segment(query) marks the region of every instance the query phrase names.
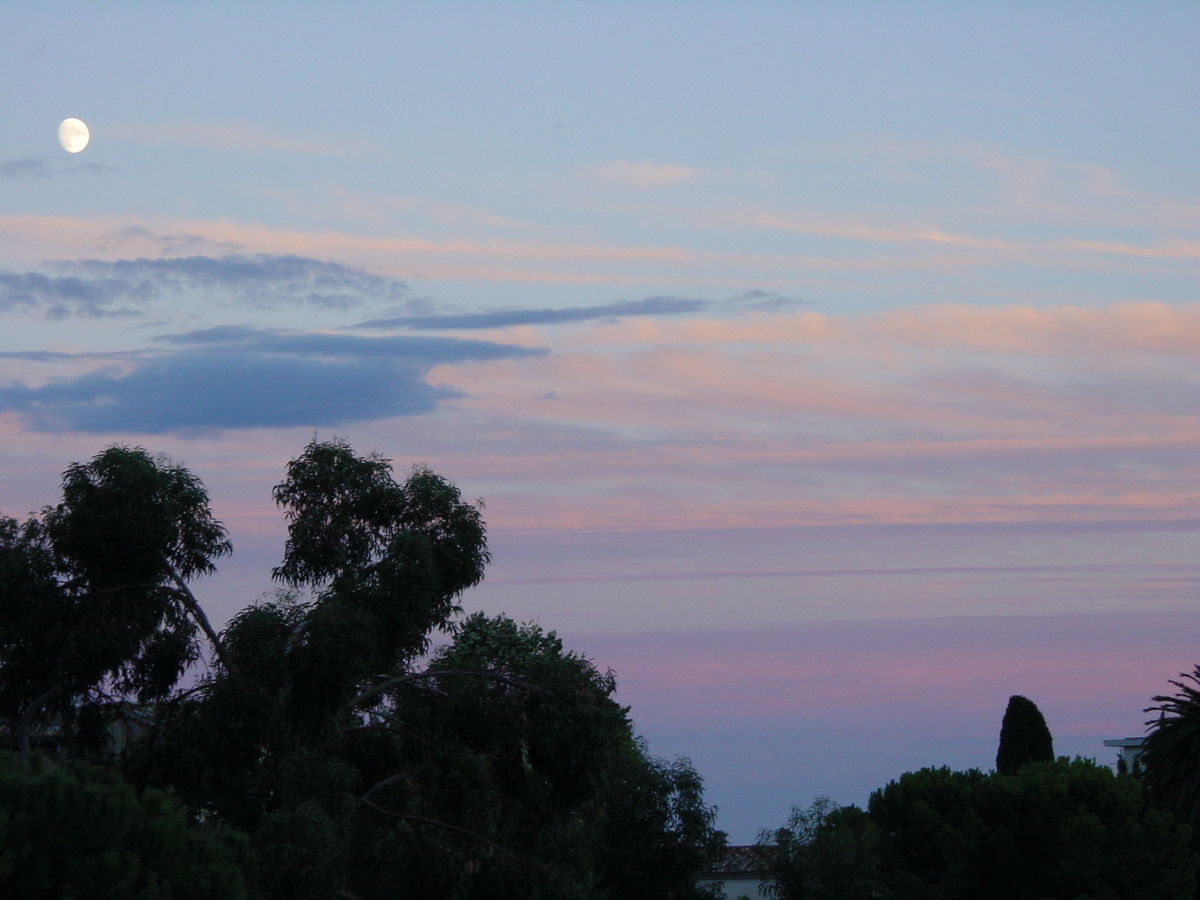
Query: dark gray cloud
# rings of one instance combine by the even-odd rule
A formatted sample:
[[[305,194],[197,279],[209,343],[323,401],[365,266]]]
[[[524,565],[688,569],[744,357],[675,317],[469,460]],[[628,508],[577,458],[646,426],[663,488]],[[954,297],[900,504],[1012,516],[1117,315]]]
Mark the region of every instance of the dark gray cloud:
[[[221,326],[181,334],[161,336],[158,340],[167,343],[192,346],[216,346],[247,351],[323,357],[378,358],[401,360],[424,366],[431,366],[446,362],[493,359],[513,356],[542,355],[548,351],[518,347],[487,341],[442,337],[395,336],[383,337],[368,337],[331,333],[285,333],[243,326]]]
[[[729,303],[737,304],[740,309],[773,313],[800,305],[806,304],[810,301],[793,298],[773,292],[757,290],[748,290],[730,299]]]
[[[145,363],[124,376],[101,372],[36,388],[16,385],[0,389],[0,409],[22,411],[36,430],[68,430],[95,433],[135,432],[140,433],[188,432],[259,427],[326,426],[434,411],[438,399],[453,394],[422,382],[419,372],[379,363],[285,359],[254,354],[224,354],[219,358],[199,353],[185,353]]]
[[[124,302],[141,302],[158,296],[158,292],[152,284],[146,282],[135,284],[116,279],[92,279],[75,276],[51,276],[38,272],[21,273],[0,271],[0,312],[7,312],[17,308],[42,310],[48,318],[62,318],[73,314],[96,318],[103,317],[137,316],[141,314],[137,309],[117,305]]]
[[[100,173],[114,171],[111,167],[91,162],[75,161],[69,165],[58,159],[50,165],[41,159],[27,157],[0,163],[0,178],[12,180],[31,178],[45,178],[82,171]]]
[[[47,351],[9,351],[0,353],[0,359],[11,359],[41,362],[52,362],[70,360],[77,358],[75,354]]]
[[[260,427],[331,426],[435,411],[440,400],[460,395],[454,388],[429,385],[423,377],[431,367],[443,363],[544,354],[544,350],[449,338],[371,338],[345,335],[287,334],[240,327],[222,327],[163,338],[186,349],[150,358],[129,357],[123,370],[110,366],[87,374],[34,387],[18,383],[0,387],[0,411],[20,412],[32,428],[44,431],[72,430],[93,433],[184,433]]]
[[[282,306],[304,306],[345,309],[367,302],[401,303],[407,300],[405,283],[334,262],[290,255],[261,255],[191,256],[150,259],[144,258],[111,261],[81,260],[50,264],[50,273],[0,271],[0,312],[16,309],[41,310],[50,318],[75,314],[92,317],[141,314],[141,308],[156,300],[183,297],[206,302],[264,309]]]
[[[475,313],[420,315],[368,320],[353,327],[367,329],[408,328],[426,330],[456,330],[479,329],[531,324],[555,324],[627,316],[650,316],[683,314],[697,311],[709,305],[706,301],[668,296],[658,296],[635,301],[624,301],[597,306],[570,308],[549,308],[487,311]]]
[[[49,173],[41,161],[29,157],[21,159],[0,163],[0,175],[7,179],[14,179],[48,177]]]

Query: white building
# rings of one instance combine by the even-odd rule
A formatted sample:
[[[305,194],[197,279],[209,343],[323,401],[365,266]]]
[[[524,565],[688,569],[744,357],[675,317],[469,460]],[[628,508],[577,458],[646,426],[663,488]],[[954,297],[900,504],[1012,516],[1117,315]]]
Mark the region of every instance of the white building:
[[[1115,748],[1119,749],[1118,759],[1124,763],[1124,771],[1132,773],[1139,761],[1143,751],[1146,739],[1144,736],[1118,739],[1109,739],[1102,741],[1105,747]]]
[[[727,847],[721,857],[699,874],[696,882],[701,886],[719,886],[726,900],[769,900],[770,895],[761,889],[765,871],[764,848],[750,845]]]

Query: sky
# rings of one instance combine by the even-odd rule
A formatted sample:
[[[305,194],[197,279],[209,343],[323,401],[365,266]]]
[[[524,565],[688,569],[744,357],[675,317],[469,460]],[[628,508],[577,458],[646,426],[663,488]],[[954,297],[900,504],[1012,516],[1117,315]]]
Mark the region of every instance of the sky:
[[[732,842],[747,843],[820,795],[855,804],[902,772],[930,765],[991,768],[1006,698],[1023,693],[1041,706],[1061,753],[1111,760],[1103,739],[1141,734],[1152,698],[1200,660],[1200,178],[1199,8],[1195,3],[667,2],[37,4],[13,0],[0,37],[0,512],[18,517],[57,500],[61,471],[117,442],[163,452],[201,476],[235,545],[234,556],[194,590],[218,622],[267,592],[286,531],[269,491],[309,440],[336,437],[394,460],[398,475],[423,462],[484,503],[494,563],[463,608],[535,620],[618,677],[619,695],[654,754],[692,758]],[[92,142],[78,155],[58,147],[57,124],[68,116],[87,122]]]

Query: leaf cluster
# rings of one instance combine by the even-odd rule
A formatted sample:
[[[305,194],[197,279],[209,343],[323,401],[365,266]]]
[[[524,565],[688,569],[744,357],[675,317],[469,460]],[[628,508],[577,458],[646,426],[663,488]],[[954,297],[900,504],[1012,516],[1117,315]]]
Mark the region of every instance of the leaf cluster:
[[[1155,705],[1144,711],[1159,713],[1156,718],[1147,723],[1149,732],[1140,760],[1142,772],[1141,780],[1153,802],[1160,807],[1180,813],[1195,829],[1200,823],[1200,664],[1192,672],[1181,674],[1180,679],[1169,681],[1178,691],[1173,695],[1161,695],[1153,698]]]
[[[358,457],[344,441],[312,442],[297,459],[288,464],[286,480],[274,489],[274,499],[285,511],[290,528],[283,563],[274,570],[274,577],[291,588],[310,588],[322,598],[322,609],[341,606],[331,625],[348,625],[346,618],[356,613],[370,620],[376,635],[375,666],[397,665],[426,651],[431,630],[445,625],[459,609],[455,602],[463,591],[481,582],[489,558],[480,508],[463,502],[457,487],[426,468],[414,467],[403,485],[392,479],[390,461],[377,456]]]

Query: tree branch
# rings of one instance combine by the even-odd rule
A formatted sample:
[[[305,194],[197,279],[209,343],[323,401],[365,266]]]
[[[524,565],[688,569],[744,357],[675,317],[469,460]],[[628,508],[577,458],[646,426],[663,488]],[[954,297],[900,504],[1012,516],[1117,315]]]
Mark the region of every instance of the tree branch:
[[[390,678],[364,691],[347,703],[346,707],[352,708],[392,687],[403,683],[446,675],[461,675],[479,677],[513,686],[536,690],[539,689],[537,685],[511,678],[486,670],[468,670],[438,669],[414,673],[408,673]]]
[[[176,587],[152,583],[134,583],[118,585],[93,592],[104,595],[135,588],[163,590],[177,597],[183,604],[189,613],[199,626],[214,649],[215,654],[224,666],[233,674],[237,674],[237,668],[226,657],[223,645],[199,603],[186,583],[170,564],[164,560],[164,565],[171,580]]]
[[[61,680],[35,699],[27,706],[20,719],[18,731],[18,748],[22,759],[27,758],[30,750],[30,740],[29,735],[34,715],[64,690]]]
[[[377,783],[365,792],[362,796],[364,800],[368,799],[377,791],[391,784],[401,780],[405,780],[408,776],[404,773],[399,773],[383,780]]]
[[[399,813],[385,808],[365,798],[356,795],[355,799],[367,806],[383,814],[391,817],[433,825],[440,828],[462,834],[470,837],[509,857],[516,857],[513,852],[483,836],[469,830],[432,819],[412,814]]]
[[[166,570],[177,587],[176,593],[180,598],[189,612],[203,631],[210,642],[218,659],[231,674],[238,675],[237,667],[228,658],[218,635],[213,628],[202,608],[186,583],[171,565],[166,564]]]

